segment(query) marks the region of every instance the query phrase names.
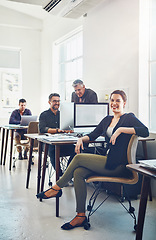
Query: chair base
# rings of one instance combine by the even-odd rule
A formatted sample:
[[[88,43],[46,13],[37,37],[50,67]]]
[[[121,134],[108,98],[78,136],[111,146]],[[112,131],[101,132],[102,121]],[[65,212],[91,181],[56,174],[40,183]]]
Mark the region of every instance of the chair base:
[[[20,160],[16,155],[15,157],[16,153],[15,154],[16,149],[14,152],[13,160],[13,164],[12,167],[15,168],[16,167],[16,163],[19,159],[20,162]],[[26,159],[22,158],[24,159],[20,159],[23,161],[24,160],[28,160],[28,158]],[[34,164],[33,160],[31,164],[34,165]],[[34,158],[34,156],[31,157]]]
[[[49,180],[48,185],[51,186],[53,185],[52,180],[51,180],[55,172],[55,170],[51,164],[49,160],[48,159],[46,167],[48,168],[48,172]],[[60,165],[61,173],[62,175],[65,171],[68,165],[69,156],[63,156],[65,157],[60,157]]]
[[[90,226],[90,216],[92,216],[98,209],[109,197],[113,196],[124,208],[130,215],[134,220],[134,231],[136,231],[137,226],[136,222],[135,209],[131,204],[131,201],[128,196],[125,189],[124,184],[123,186],[123,190],[126,197],[124,199],[128,199],[127,200],[129,204],[129,209],[123,204],[123,197],[119,196],[118,194],[111,191],[103,188],[102,182],[97,182],[93,185],[95,185],[95,189],[91,197],[90,198],[89,203],[87,207],[88,212],[88,222]],[[94,209],[93,208],[95,204],[97,198],[102,192],[107,194],[103,201]]]

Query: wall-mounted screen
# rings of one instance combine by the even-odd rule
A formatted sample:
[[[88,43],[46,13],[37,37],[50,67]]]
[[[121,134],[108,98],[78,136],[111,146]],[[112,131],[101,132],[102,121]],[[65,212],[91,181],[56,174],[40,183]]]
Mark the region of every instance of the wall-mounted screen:
[[[85,127],[96,127],[102,119],[108,115],[109,113],[109,104],[107,103],[98,103],[94,104],[88,103],[75,103],[74,106],[74,128]]]

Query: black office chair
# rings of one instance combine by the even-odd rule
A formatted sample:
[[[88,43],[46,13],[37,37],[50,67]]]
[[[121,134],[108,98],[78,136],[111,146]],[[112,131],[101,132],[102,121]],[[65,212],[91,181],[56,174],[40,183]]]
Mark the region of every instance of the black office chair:
[[[132,207],[130,198],[129,197],[126,191],[125,183],[126,184],[136,184],[138,181],[138,175],[136,172],[132,171],[132,175],[131,176],[127,178],[119,177],[113,177],[97,176],[93,176],[89,177],[86,181],[87,183],[91,183],[92,182],[94,184],[95,190],[92,195],[89,201],[89,203],[87,209],[89,211],[88,218],[88,222],[84,227],[87,231],[90,227],[90,222],[89,224],[90,218],[90,217],[110,196],[114,196],[126,210],[134,220],[134,229],[135,231],[137,226],[136,223],[136,217],[134,211],[135,211],[134,207]],[[108,191],[103,188],[103,184],[101,184],[105,182],[110,183],[117,183],[121,184],[123,191],[129,204],[129,210],[123,203],[123,198],[115,193],[111,192]],[[132,135],[132,136],[128,145],[127,153],[128,163],[129,164],[136,163],[136,151],[138,142],[138,138],[136,135]],[[95,203],[98,196],[101,192],[103,192],[107,193],[107,195],[103,201],[94,209],[93,208]]]
[[[62,175],[65,171],[68,165],[69,156],[61,156],[60,159],[60,169],[62,173]],[[53,174],[54,176],[55,171],[51,163],[49,162],[51,161],[47,161],[47,165],[48,171],[49,180],[48,185],[51,186],[53,185],[52,180]]]

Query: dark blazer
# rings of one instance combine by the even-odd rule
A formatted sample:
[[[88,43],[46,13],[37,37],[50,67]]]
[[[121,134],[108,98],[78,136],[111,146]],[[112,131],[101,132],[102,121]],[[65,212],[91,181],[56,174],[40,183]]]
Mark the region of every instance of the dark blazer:
[[[81,98],[81,102],[86,103],[98,103],[98,100],[97,95],[93,90],[89,89],[85,89],[85,93],[84,94]],[[80,102],[80,98],[77,96],[75,92],[72,93],[71,102],[78,103]]]
[[[108,153],[106,167],[108,169],[114,169],[118,166],[120,165],[124,165],[128,164],[127,155],[127,150],[128,144],[132,135],[123,133],[121,134],[117,137],[115,145],[113,145],[109,143],[110,139],[107,135],[106,132],[112,120],[113,116],[108,116],[104,118],[94,130],[94,131],[89,134],[88,135],[90,140],[94,140],[98,137],[102,135],[106,137],[105,138],[107,143],[107,149],[110,149]],[[133,113],[126,113],[128,114],[123,114],[120,118],[120,119],[116,125],[113,130],[113,134],[119,127],[134,127],[135,131],[136,131],[136,135],[143,137],[147,137],[149,136],[149,132],[147,127],[141,122],[137,119]]]

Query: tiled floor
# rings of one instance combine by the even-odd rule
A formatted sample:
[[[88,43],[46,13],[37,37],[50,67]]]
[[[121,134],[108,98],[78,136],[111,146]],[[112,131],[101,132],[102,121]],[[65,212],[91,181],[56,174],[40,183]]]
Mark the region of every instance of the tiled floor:
[[[44,200],[42,203],[38,201],[35,196],[36,192],[37,172],[37,161],[35,158],[35,165],[32,167],[29,190],[25,188],[26,183],[27,161],[25,160],[16,162],[16,168],[13,168],[10,173],[7,166],[0,166],[0,240],[35,240],[42,239],[47,240],[51,239],[55,240],[59,239],[68,240],[102,240],[100,239],[109,240],[135,240],[135,234],[133,231],[133,220],[120,204],[112,199],[107,200],[104,204],[91,218],[91,228],[87,231],[82,228],[78,228],[70,231],[64,231],[59,228],[65,222],[70,220],[75,214],[75,204],[74,191],[73,187],[67,187],[63,189],[63,194],[60,200],[60,218],[55,218],[55,199]],[[156,199],[153,199],[153,201],[148,203],[144,231],[143,240],[155,240],[156,232]],[[139,200],[134,200],[133,205],[136,209],[136,213],[138,212]],[[92,188],[88,185],[88,198],[92,192]],[[47,176],[45,189],[48,187],[48,178]]]

